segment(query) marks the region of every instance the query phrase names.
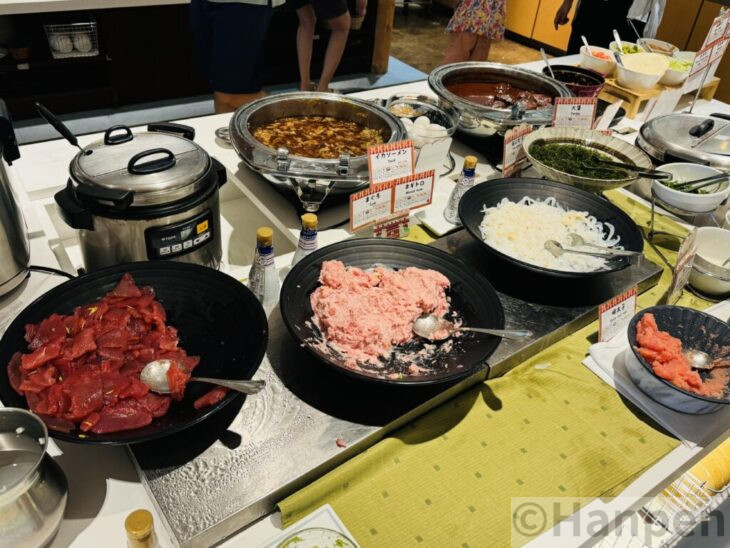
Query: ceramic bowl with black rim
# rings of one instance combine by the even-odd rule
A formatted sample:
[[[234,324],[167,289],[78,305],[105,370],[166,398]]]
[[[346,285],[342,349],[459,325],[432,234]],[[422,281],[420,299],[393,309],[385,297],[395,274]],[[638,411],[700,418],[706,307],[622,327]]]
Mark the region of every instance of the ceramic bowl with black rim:
[[[550,154],[555,154],[556,146],[579,147],[593,153],[601,155],[604,160],[632,165],[647,171],[654,169],[651,160],[642,150],[622,140],[599,131],[579,128],[561,127],[546,127],[528,134],[523,141],[523,148],[528,158],[540,175],[551,181],[556,181],[594,192],[600,192],[625,186],[640,179],[636,171],[607,166],[602,170],[599,178],[595,169],[591,169],[593,175],[587,175],[584,160],[576,161],[571,168],[555,167],[564,163],[558,158],[552,160],[546,159],[544,154],[538,154],[538,147],[550,146],[551,150]]]
[[[624,363],[629,375],[638,388],[653,400],[670,409],[687,414],[707,414],[716,412],[730,404],[730,389],[727,385],[721,397],[704,396],[678,387],[669,380],[657,376],[649,362],[639,353],[636,332],[637,324],[645,314],[652,313],[659,329],[681,340],[683,352],[692,349],[706,352],[713,360],[730,355],[730,327],[728,323],[701,311],[679,306],[656,306],[642,310],[633,317],[627,329],[629,348],[625,353]],[[698,371],[703,381],[707,381],[713,373],[709,371]]]

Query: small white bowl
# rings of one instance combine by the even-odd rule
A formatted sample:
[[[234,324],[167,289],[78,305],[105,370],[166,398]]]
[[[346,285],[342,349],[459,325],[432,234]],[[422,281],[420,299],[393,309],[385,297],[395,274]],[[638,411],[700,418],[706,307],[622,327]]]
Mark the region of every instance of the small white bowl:
[[[716,297],[727,297],[730,293],[730,268],[721,266],[724,261],[730,257],[730,231],[721,228],[709,227],[702,227],[697,229],[696,242],[696,254],[689,280],[690,285],[705,294]]]
[[[675,58],[688,61],[693,62],[696,56],[696,52],[688,51],[677,51],[671,56]]]
[[[669,205],[693,213],[706,213],[714,210],[730,195],[730,183],[725,182],[723,190],[705,194],[696,194],[684,192],[670,188],[655,180],[651,185],[658,199]],[[707,166],[682,162],[666,164],[658,168],[659,171],[671,173],[674,178],[689,181],[695,180],[723,173],[723,171]]]
[[[642,43],[647,45],[648,49],[644,47],[645,50],[665,55],[670,56],[679,51],[678,47],[668,42],[656,39],[650,38],[646,38],[642,40]]]
[[[630,89],[640,91],[652,89],[657,85],[664,75],[669,67],[669,62],[667,57],[659,54],[645,53],[638,53],[630,55],[623,55],[622,60],[624,64],[617,64],[616,68],[618,85]],[[624,65],[628,62],[631,63],[647,63],[652,62],[658,64],[662,68],[654,71],[643,70],[634,68],[628,68]]]
[[[627,46],[632,46],[638,48],[638,51],[632,52],[633,53],[637,53],[646,51],[642,48],[642,47],[635,43],[631,42],[622,41],[622,45]],[[609,45],[609,49],[612,51],[620,51],[618,47],[618,44],[614,41],[612,41]],[[626,54],[630,54],[628,53],[623,53]]]
[[[671,86],[678,86],[684,83],[688,76],[690,71],[680,71],[669,68],[662,77],[659,83],[664,85]]]
[[[598,51],[609,55],[610,59],[608,60],[602,59],[589,54],[585,45],[580,48],[580,66],[584,68],[596,71],[605,76],[610,76],[614,71],[616,64],[612,51],[607,49],[594,46],[590,46],[592,51]]]

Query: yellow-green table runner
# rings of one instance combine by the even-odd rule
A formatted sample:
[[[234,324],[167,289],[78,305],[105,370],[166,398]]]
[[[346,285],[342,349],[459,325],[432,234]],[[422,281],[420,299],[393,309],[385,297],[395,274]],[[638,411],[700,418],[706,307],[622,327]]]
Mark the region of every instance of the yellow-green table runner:
[[[450,546],[471,547],[520,545],[528,540],[527,536],[511,538],[510,511],[512,497],[595,497],[615,493],[679,444],[677,440],[660,430],[581,363],[597,335],[597,321],[525,362],[501,378],[491,380],[470,389],[418,419],[278,504],[285,527],[326,503],[330,503],[362,546]],[[607,195],[641,226],[648,226],[649,213],[646,207],[625,195],[613,191]],[[672,273],[666,268],[658,285],[638,298],[640,309],[658,303],[668,286]],[[687,231],[667,218],[659,218],[657,228],[681,235]],[[685,292],[679,304],[703,309],[708,303]],[[664,265],[648,244],[645,252],[650,261]],[[673,262],[677,254],[662,248],[667,259]]]

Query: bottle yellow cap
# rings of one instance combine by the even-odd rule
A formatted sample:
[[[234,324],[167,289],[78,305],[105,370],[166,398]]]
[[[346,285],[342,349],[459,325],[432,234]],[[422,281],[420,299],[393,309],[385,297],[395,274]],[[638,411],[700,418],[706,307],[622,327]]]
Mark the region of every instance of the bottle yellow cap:
[[[125,528],[128,537],[133,540],[141,540],[147,537],[152,533],[153,527],[153,516],[148,510],[142,509],[134,511],[128,515],[125,521]]]
[[[464,158],[464,166],[462,166],[466,169],[473,169],[476,167],[478,160],[475,156],[469,155]]]
[[[257,237],[257,242],[261,245],[269,246],[273,244],[273,229],[269,227],[261,227],[257,229],[256,235]]]
[[[318,221],[317,215],[312,213],[306,213],[301,216],[301,219],[303,228],[312,229],[316,229]]]

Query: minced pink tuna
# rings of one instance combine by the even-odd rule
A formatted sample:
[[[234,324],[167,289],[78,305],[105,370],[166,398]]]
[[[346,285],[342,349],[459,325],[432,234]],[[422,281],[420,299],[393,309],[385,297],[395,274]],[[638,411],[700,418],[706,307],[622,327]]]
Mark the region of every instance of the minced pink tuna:
[[[347,267],[340,261],[325,261],[322,266],[319,279],[321,284],[310,297],[315,322],[322,332],[328,344],[343,355],[348,367],[357,368],[358,362],[381,366],[380,358],[389,356],[394,345],[405,344],[413,339],[412,324],[420,315],[432,313],[438,316],[445,314],[450,306],[445,292],[450,285],[449,279],[437,271],[410,267],[397,272],[380,266],[368,271],[353,267]]]

